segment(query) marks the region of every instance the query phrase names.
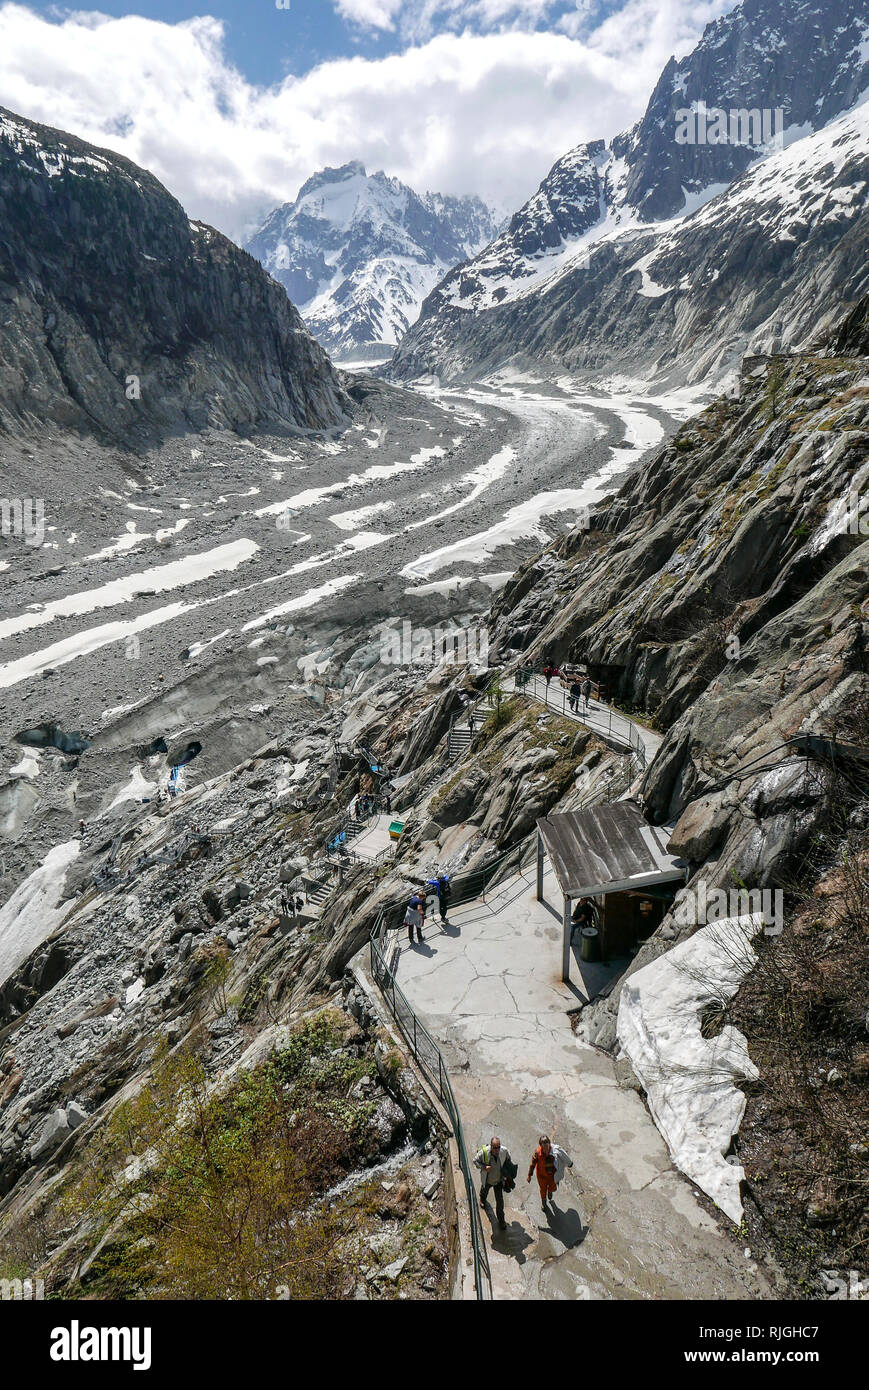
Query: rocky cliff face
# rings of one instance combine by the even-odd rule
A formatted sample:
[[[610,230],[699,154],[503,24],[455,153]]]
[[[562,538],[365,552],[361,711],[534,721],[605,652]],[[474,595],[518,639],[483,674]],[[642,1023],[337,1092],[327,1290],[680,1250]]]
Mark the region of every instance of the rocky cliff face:
[[[591,524],[556,547],[557,562],[519,572],[496,606],[502,656],[512,649],[587,659],[620,703],[646,711],[666,736],[642,786],[647,807],[657,822],[676,821],[673,849],[708,872],[766,885],[789,873],[828,806],[830,766],[813,758],[845,729],[865,683],[864,631],[869,599],[866,541],[857,516],[869,468],[869,375],[865,356],[774,359],[750,363],[739,400],[722,399],[685,426],[644,472],[635,474]]]
[[[304,184],[295,201],[276,208],[248,244],[248,249],[286,289],[312,331],[329,352],[347,357],[394,346],[417,318],[422,300],[450,268],[478,252],[499,231],[497,216],[476,197],[455,198],[434,194],[417,195],[412,189],[379,171],[371,176],[357,160],[337,169],[323,169]]]
[[[304,429],[333,427],[342,419],[347,400],[324,352],[310,337],[286,296],[249,256],[211,228],[189,221],[182,208],[150,174],[117,155],[0,110],[0,349],[5,367],[0,392],[0,426],[6,430],[44,427],[46,422],[127,442],[210,425],[242,430],[266,423]]]
[[[429,372],[452,378],[476,375],[510,360],[598,370],[616,368],[644,376],[663,375],[722,378],[745,349],[803,346],[811,317],[806,306],[856,299],[864,290],[867,110],[856,105],[869,86],[866,9],[859,0],[787,5],[777,0],[749,0],[709,27],[692,55],[665,67],[642,121],[608,145],[601,141],[581,146],[559,161],[504,233],[477,258],[453,271],[429,296],[390,369],[405,380]]]
[[[744,172],[758,155],[753,145],[715,138],[711,119],[706,121],[707,141],[673,140],[680,113],[688,109],[782,112],[773,132],[818,130],[855,104],[867,87],[866,10],[860,0],[795,0],[746,0],[708,26],[695,50],[680,61],[671,58],[661,74],[642,120],[629,132],[613,140],[613,154],[626,162],[624,200],[645,222],[678,216],[692,197],[714,184],[727,184]]]
[[[515,697],[477,732],[460,761],[445,763],[442,737],[449,720],[490,678],[454,669],[389,673],[356,661],[353,689],[326,689],[329,652],[317,651],[318,703],[300,695],[284,738],[165,807],[122,800],[88,830],[65,881],[57,928],[13,971],[0,994],[0,1234],[10,1250],[40,1240],[38,1260],[56,1287],[101,1288],[99,1249],[146,1238],[140,1226],[68,1229],[55,1198],[79,1182],[118,1106],[151,1084],[160,1036],[171,1059],[195,1052],[212,1078],[231,1078],[274,1053],[284,1067],[311,1010],[341,995],[352,1013],[366,1012],[344,972],[384,906],[401,913],[409,891],[438,865],[457,875],[509,871],[528,848],[537,816],[625,794],[634,775],[628,759],[569,721]],[[585,660],[618,704],[658,727],[664,741],[641,781],[632,784],[654,822],[674,824],[669,847],[687,860],[692,882],[755,888],[790,883],[820,851],[829,876],[841,817],[869,825],[865,776],[869,697],[864,636],[869,606],[864,500],[869,470],[869,358],[864,351],[868,300],[851,311],[827,354],[748,360],[737,397],[722,398],[693,419],[582,528],[556,541],[514,576],[489,615],[491,663],[505,669],[528,657]],[[781,950],[804,937],[800,965],[774,956],[746,1010],[750,1046],[754,1019],[778,1016],[775,991],[798,979],[803,997],[799,1040],[839,1083],[835,1171],[816,1192],[827,1129],[801,1149],[796,1213],[785,1182],[778,1197],[797,1237],[816,1219],[830,1251],[835,1230],[854,1231],[859,1214],[839,1200],[842,1167],[866,1181],[866,1150],[847,1086],[866,1088],[865,930],[844,919],[828,934],[829,884],[796,933],[786,929]],[[401,1161],[401,1129],[424,1123],[417,1099],[390,1086],[391,1070],[381,1055],[374,1085],[346,1095],[356,1062],[368,1062],[372,1039],[349,1031],[310,1067],[315,1091],[376,1161]],[[349,863],[333,874],[322,852],[369,771],[352,746],[359,740],[374,749],[379,762],[406,774],[394,797],[406,830],[389,864]],[[279,893],[303,874],[330,879],[322,905],[306,906],[298,923],[282,920]],[[588,1040],[613,1049],[619,990],[581,1016]],[[637,969],[691,931],[667,917],[629,969]],[[111,799],[105,759],[99,743],[82,755],[82,771]],[[774,1109],[783,1047],[775,1040],[765,1104]],[[803,1242],[803,1273],[816,1288],[822,1254]],[[418,1248],[409,1252],[420,1288],[438,1291]],[[797,1092],[799,1115],[818,1112],[808,1092]],[[135,722],[147,712],[122,715],[126,748]],[[766,1155],[749,1171],[763,1177]]]
[[[592,519],[590,529],[561,540],[516,575],[494,610],[501,661],[520,651],[588,662],[618,703],[663,732],[663,742],[636,790],[653,822],[670,826],[669,850],[687,861],[690,891],[760,887],[782,893],[778,930],[757,945],[757,963],[731,1006],[712,974],[697,975],[709,1013],[707,1038],[732,1025],[745,1037],[752,1070],[737,1081],[748,1102],[731,1161],[745,1166],[745,1231],[754,1255],[763,1250],[787,1272],[800,1297],[842,1297],[850,1266],[861,1269],[867,1169],[865,1080],[869,1063],[866,872],[869,849],[869,676],[866,647],[869,589],[866,509],[869,472],[869,363],[865,298],[833,336],[828,354],[747,359],[738,397],[721,399],[694,419]],[[624,995],[619,988],[582,1012],[583,1038],[616,1054],[627,1085],[639,1086],[617,1044],[616,1021]],[[674,911],[640,950],[627,970],[628,978],[692,936],[697,928]]]

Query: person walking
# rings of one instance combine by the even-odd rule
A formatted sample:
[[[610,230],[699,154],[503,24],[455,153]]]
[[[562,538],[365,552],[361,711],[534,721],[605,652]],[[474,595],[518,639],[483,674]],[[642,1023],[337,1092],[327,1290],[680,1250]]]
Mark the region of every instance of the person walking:
[[[520,668],[517,674],[516,681],[516,688],[521,689],[525,688],[529,682],[533,680],[534,672],[533,664],[527,660]]]
[[[501,1231],[506,1228],[504,1213],[504,1189],[505,1181],[510,1181],[509,1172],[514,1167],[507,1149],[502,1147],[500,1137],[493,1136],[488,1145],[484,1145],[478,1152],[473,1161],[481,1172],[480,1205],[486,1207],[490,1190],[494,1191],[497,1221]]]
[[[578,714],[582,691],[581,686],[578,681],[574,680],[570,685],[569,690],[569,706],[571,711]]]
[[[443,923],[447,922],[448,906],[452,893],[449,878],[446,874],[440,873],[437,878],[438,903],[439,907],[441,922]]]
[[[587,676],[581,683],[580,690],[584,703],[584,707],[586,714],[588,711],[588,706],[592,691],[591,682]]]
[[[552,1197],[557,1189],[556,1173],[557,1163],[549,1136],[542,1135],[531,1159],[527,1180],[530,1185],[532,1176],[536,1171],[541,1200],[541,1205],[544,1211],[548,1200]]]

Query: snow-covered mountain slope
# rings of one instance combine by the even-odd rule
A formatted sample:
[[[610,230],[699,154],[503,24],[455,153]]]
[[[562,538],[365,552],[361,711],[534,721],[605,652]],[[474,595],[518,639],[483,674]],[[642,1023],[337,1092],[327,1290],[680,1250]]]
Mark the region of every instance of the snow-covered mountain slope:
[[[640,123],[608,144],[602,140],[579,146],[559,161],[501,236],[472,261],[449,274],[424,304],[420,319],[401,344],[392,365],[398,376],[469,374],[516,357],[552,357],[562,364],[598,366],[622,361],[621,342],[634,366],[656,355],[659,320],[667,317],[676,299],[641,323],[631,311],[618,274],[658,245],[658,237],[679,238],[685,270],[669,289],[686,294],[688,273],[698,307],[693,328],[702,336],[704,311],[710,327],[725,296],[723,283],[712,297],[696,293],[705,283],[680,236],[710,226],[697,210],[713,207],[712,217],[729,227],[762,232],[772,217],[773,187],[783,178],[789,219],[801,225],[793,251],[820,219],[825,235],[813,237],[813,253],[823,258],[863,210],[853,199],[849,217],[833,217],[842,164],[859,158],[862,124],[841,128],[842,152],[822,132],[869,93],[869,8],[865,0],[744,0],[734,11],[708,26],[697,48],[681,62],[668,61]],[[744,272],[734,289],[747,311],[731,321],[733,331],[744,336],[766,320],[781,318],[789,342],[787,287],[775,281],[784,246],[751,249],[738,237],[757,277],[757,303]],[[796,144],[807,145],[794,166],[785,156]],[[797,256],[803,275],[818,267]],[[649,300],[657,297],[642,280],[639,293]],[[713,255],[705,271],[724,274]],[[732,246],[721,244],[721,256],[732,262]],[[613,317],[626,311],[630,329]],[[841,282],[835,287],[845,297],[852,292]]]
[[[453,378],[517,361],[548,361],[573,369],[624,371],[673,385],[706,377],[722,381],[747,351],[802,350],[814,341],[841,308],[869,290],[869,102],[819,132],[765,159],[690,216],[656,224],[617,225],[611,218],[594,242],[590,233],[537,278],[517,285],[506,303],[474,312],[449,299],[456,282],[445,282],[430,299],[438,304],[407,337],[395,360],[410,376],[433,370]]]
[[[495,214],[476,197],[454,198],[436,194],[419,195],[398,180],[379,172],[369,176],[361,162],[352,162],[338,169],[325,169],[305,182],[295,202],[276,208],[246,247],[281,282],[313,333],[332,354],[340,357],[359,356],[396,344],[417,317],[424,298],[450,268],[479,252],[497,234],[500,224]]]

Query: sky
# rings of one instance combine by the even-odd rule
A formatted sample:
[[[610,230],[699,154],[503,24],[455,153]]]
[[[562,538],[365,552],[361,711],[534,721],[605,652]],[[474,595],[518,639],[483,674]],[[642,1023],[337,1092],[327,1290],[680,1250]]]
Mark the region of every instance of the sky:
[[[707,23],[733,7],[735,0],[216,0],[130,4],[112,0],[94,10],[47,3],[14,4],[0,2],[0,106],[120,152],[155,173],[190,213],[243,242],[276,204],[291,200],[313,171],[359,158],[371,172],[381,168],[419,190],[479,195],[507,215],[528,199],[555,160],[584,139],[609,138],[639,119],[666,59],[690,52]]]

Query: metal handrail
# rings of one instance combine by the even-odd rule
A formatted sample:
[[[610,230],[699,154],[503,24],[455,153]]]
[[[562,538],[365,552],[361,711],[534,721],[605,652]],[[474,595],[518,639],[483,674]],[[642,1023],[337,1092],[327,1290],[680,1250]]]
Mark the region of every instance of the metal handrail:
[[[370,954],[372,975],[415,1059],[430,1081],[447,1112],[454,1131],[468,1199],[474,1260],[475,1289],[478,1300],[492,1299],[491,1275],[471,1164],[468,1154],[459,1110],[440,1048],[397,985],[393,968],[387,959],[386,946],[389,931],[402,925],[407,902],[385,904],[381,909],[370,934]],[[451,878],[453,905],[485,898],[488,887],[496,872],[516,852],[506,851],[479,868]],[[532,844],[519,857],[516,873],[521,875],[523,860],[536,850]],[[480,874],[484,876],[482,884],[478,882]]]
[[[420,1020],[395,981],[395,975],[382,953],[378,932],[389,910],[384,907],[370,937],[370,957],[373,977],[416,1061],[434,1088],[447,1113],[454,1133],[467,1195],[473,1253],[475,1290],[477,1299],[484,1302],[492,1299],[491,1273],[476,1195],[476,1191],[459,1111],[440,1048]]]
[[[567,711],[569,692],[559,685],[562,715],[582,723],[594,732],[604,733],[614,741],[626,746],[637,760],[639,771],[645,771],[647,764],[647,755],[644,743],[633,721],[627,716],[615,710],[616,718],[622,719],[627,727],[627,733],[613,726],[613,709],[606,705],[606,728],[602,719],[589,718],[587,708],[585,717],[577,711]],[[495,678],[480,696],[452,716],[445,739],[448,764],[456,761],[463,749],[450,754],[449,748],[451,734],[456,723],[483,705],[492,708],[491,691],[502,677]],[[536,681],[541,672],[532,669],[522,686],[517,684],[515,671],[512,677],[513,687],[512,691],[505,690],[504,694],[525,696],[558,711],[558,701],[550,698],[550,687],[548,682],[543,697],[536,690]],[[600,684],[596,681],[595,686],[600,690]]]
[[[603,718],[597,720],[588,717],[589,712],[587,708],[585,716],[576,711],[567,711],[567,703],[570,693],[559,684],[556,693],[561,692],[560,711],[565,717],[572,717],[595,732],[606,733],[608,737],[629,748],[632,754],[636,755],[641,769],[644,770],[647,764],[647,756],[645,746],[635,724],[628,716],[615,711],[616,718],[622,719],[627,727],[627,736],[622,729],[613,727],[613,716],[614,712],[610,706],[606,706],[607,721],[605,729]],[[536,700],[547,707],[558,711],[559,703],[557,699],[551,698],[550,683],[547,682],[543,697],[537,692],[536,683],[539,673],[534,670],[530,682],[520,687],[515,687],[515,675],[513,694],[526,696]]]
[[[129,833],[129,829],[125,829],[112,839],[108,860],[92,871],[92,880],[98,885],[104,881],[118,882],[135,877],[141,871],[158,863],[165,863],[171,866],[178,862],[192,845],[209,843],[211,836],[210,832],[205,833],[186,830],[178,841],[171,842],[152,853],[144,854],[134,863],[121,870],[114,868],[114,862],[121,845]]]

